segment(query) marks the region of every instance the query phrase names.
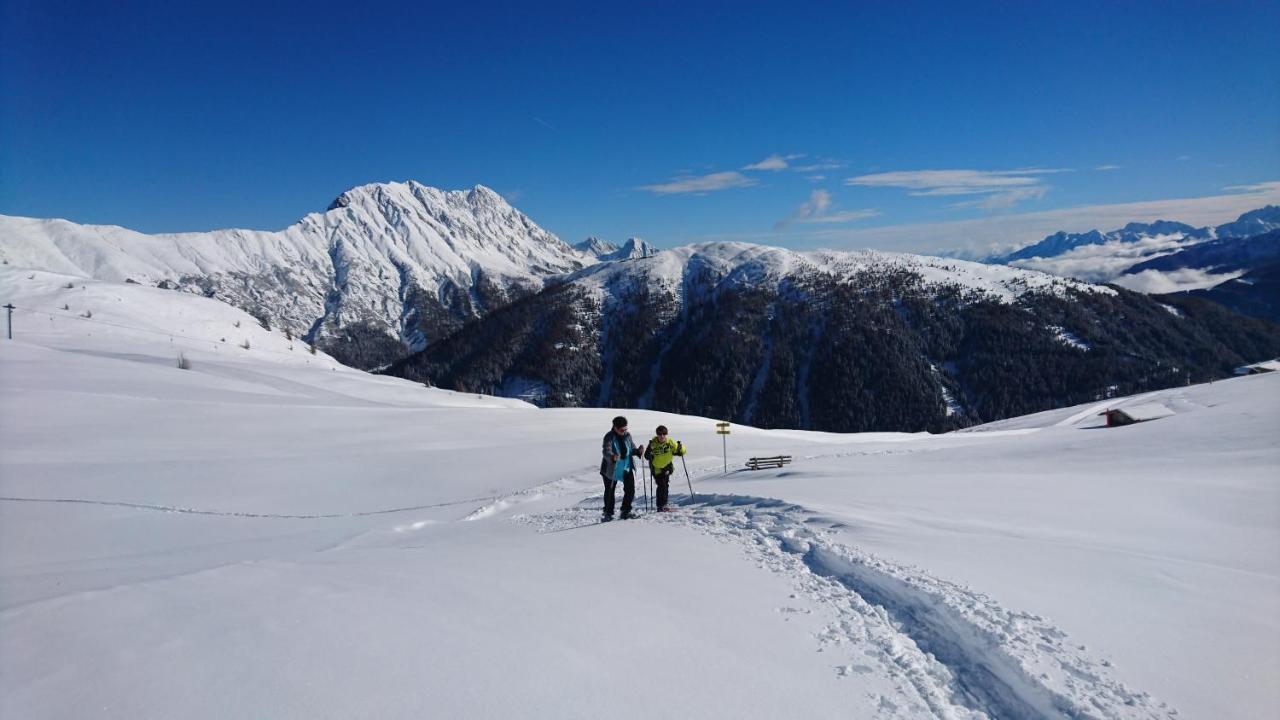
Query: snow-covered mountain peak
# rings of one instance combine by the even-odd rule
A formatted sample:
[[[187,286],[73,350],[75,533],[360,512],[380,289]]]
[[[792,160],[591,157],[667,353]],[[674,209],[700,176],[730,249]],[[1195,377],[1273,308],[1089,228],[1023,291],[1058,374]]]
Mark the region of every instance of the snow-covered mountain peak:
[[[573,248],[579,251],[592,256],[598,257],[616,252],[619,248],[615,245],[596,236],[590,236],[582,241],[573,245]]]
[[[500,194],[490,188],[478,184],[469,190],[446,191],[411,180],[404,182],[373,183],[354,187],[344,192],[330,204],[328,211],[353,207],[380,208],[395,208],[403,212],[424,210],[433,215],[452,210],[465,209],[474,214],[488,214],[496,216],[518,215],[523,218],[523,214],[510,205]]]
[[[647,257],[656,253],[657,249],[645,241],[637,237],[630,237],[619,250],[619,254],[623,257],[616,259],[626,259]]]
[[[468,198],[473,204],[493,207],[503,209],[512,209],[509,204],[500,194],[484,185],[476,184],[468,193]]]
[[[1280,228],[1280,206],[1268,205],[1264,207],[1244,213],[1235,221],[1216,227],[1216,236],[1220,238],[1231,237],[1248,237],[1268,232]]]
[[[506,202],[498,193],[480,184],[468,190],[446,191],[411,181],[360,185],[340,194],[326,211],[311,214],[279,232],[232,230],[151,236],[119,228],[0,217],[0,258],[17,266],[118,282],[130,279],[147,285],[163,285],[214,297],[264,317],[323,346],[377,347],[380,357],[393,352],[396,341],[414,350],[493,309],[541,288],[547,278],[576,270],[596,260],[575,250]],[[366,361],[344,356],[342,360],[364,367]]]

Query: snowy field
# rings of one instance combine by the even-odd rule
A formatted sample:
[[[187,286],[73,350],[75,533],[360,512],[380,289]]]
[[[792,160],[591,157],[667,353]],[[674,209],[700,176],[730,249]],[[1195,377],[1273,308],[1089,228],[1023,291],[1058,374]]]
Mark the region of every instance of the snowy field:
[[[0,344],[0,718],[810,717],[815,718],[1274,718],[1280,692],[1280,372],[1022,417],[949,435],[833,434],[734,428],[724,476],[713,420],[625,410],[638,443],[660,422],[691,447],[692,500],[682,472],[672,485],[679,511],[599,525],[598,446],[613,410],[539,410],[518,401],[446,392],[349,370],[218,302],[170,291],[0,267],[0,300],[14,303],[15,340]],[[1102,409],[1153,401],[1175,411],[1172,417],[1122,428],[1100,428]],[[783,470],[738,471],[746,457],[782,453],[796,460]]]

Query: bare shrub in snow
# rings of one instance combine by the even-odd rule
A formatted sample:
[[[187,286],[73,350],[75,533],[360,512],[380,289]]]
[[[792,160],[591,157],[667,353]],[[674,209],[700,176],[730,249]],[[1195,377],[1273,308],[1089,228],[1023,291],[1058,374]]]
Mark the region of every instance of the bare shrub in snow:
[[[185,354],[180,352],[177,358],[177,366],[179,369],[188,370],[191,366],[190,361],[186,358]]]

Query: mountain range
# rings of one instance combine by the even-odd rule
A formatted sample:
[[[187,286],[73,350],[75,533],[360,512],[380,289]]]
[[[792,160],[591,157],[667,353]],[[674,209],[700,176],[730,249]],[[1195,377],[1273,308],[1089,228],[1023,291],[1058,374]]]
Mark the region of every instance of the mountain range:
[[[949,429],[1019,414],[1225,375],[1247,358],[1280,355],[1280,327],[1235,315],[1211,302],[1189,298],[1157,299],[1119,288],[1097,286],[1003,266],[889,253],[798,252],[741,243],[710,243],[667,250],[655,257],[589,266],[491,314],[387,369],[388,373],[455,390],[513,396],[544,406],[638,407],[714,417],[752,425],[839,431]]]
[[[1096,230],[1080,233],[1056,232],[1040,241],[1009,253],[990,257],[985,262],[1004,264],[1014,264],[1020,260],[1045,259],[1059,257],[1083,246],[1113,244],[1130,245],[1158,238],[1164,238],[1190,245],[1217,239],[1245,238],[1265,233],[1280,228],[1280,206],[1269,205],[1243,214],[1237,220],[1214,227],[1196,227],[1176,221],[1159,220],[1149,223],[1130,223],[1119,229],[1106,232]]]
[[[490,189],[479,185],[468,191],[444,191],[411,182],[363,185],[340,194],[324,213],[314,213],[282,231],[223,230],[204,233],[148,235],[113,226],[80,225],[64,221],[0,216],[0,259],[15,265],[121,282],[128,280],[217,298],[250,312],[266,325],[278,327],[307,340],[349,365],[364,368],[378,367],[456,331],[467,321],[541,289],[548,278],[608,259],[653,253],[651,246],[634,237],[621,248],[599,241],[580,251],[544,230]]]
[[[628,406],[705,415],[762,426],[838,430],[942,430],[1103,397],[1221,376],[1239,364],[1280,355],[1280,327],[1238,316],[1203,298],[1161,298],[1005,266],[882,252],[799,252],[742,243],[712,243],[658,251],[635,237],[618,246],[593,237],[571,247],[482,185],[466,191],[444,191],[411,182],[359,186],[342,194],[326,209],[278,232],[235,230],[151,236],[116,227],[0,216],[0,259],[4,264],[117,282],[132,282],[217,298],[253,314],[262,325],[303,339],[348,365],[387,372],[456,390],[520,397],[549,406]],[[1155,224],[1144,231],[1168,230],[1191,237],[1183,226]],[[1265,212],[1238,222],[1270,222]]]

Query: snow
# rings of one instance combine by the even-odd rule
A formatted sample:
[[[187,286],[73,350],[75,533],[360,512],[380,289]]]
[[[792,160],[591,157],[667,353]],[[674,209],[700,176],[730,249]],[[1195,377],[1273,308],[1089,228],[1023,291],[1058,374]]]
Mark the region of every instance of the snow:
[[[1073,333],[1060,326],[1049,326],[1049,330],[1054,333],[1055,337],[1061,342],[1066,345],[1084,351],[1090,351],[1093,347]]]
[[[953,395],[948,389],[943,381],[942,375],[940,370],[936,364],[930,361],[929,365],[932,373],[939,382],[941,398],[945,407],[945,412],[947,416],[953,416],[963,412],[963,406],[958,403]],[[944,365],[950,368],[952,363],[945,363]],[[949,368],[947,372],[951,372]]]
[[[1280,487],[1273,481],[1280,462],[1280,374],[1269,373],[1041,413],[946,435],[879,433],[847,435],[734,427],[728,443],[731,468],[750,456],[790,454],[795,462],[784,469],[722,475],[714,420],[627,409],[536,409],[518,401],[450,393],[343,368],[210,299],[141,286],[89,281],[0,268],[0,292],[17,306],[53,316],[15,314],[15,340],[0,343],[0,671],[0,717],[270,717],[881,717],[1255,718],[1269,716],[1280,702]],[[687,461],[696,501],[675,478],[676,512],[599,526],[598,440],[616,413],[625,412],[638,439],[661,422],[696,452]],[[1157,403],[1177,413],[1160,421],[1100,432],[1103,409]],[[190,353],[191,370],[176,368],[175,348]]]

